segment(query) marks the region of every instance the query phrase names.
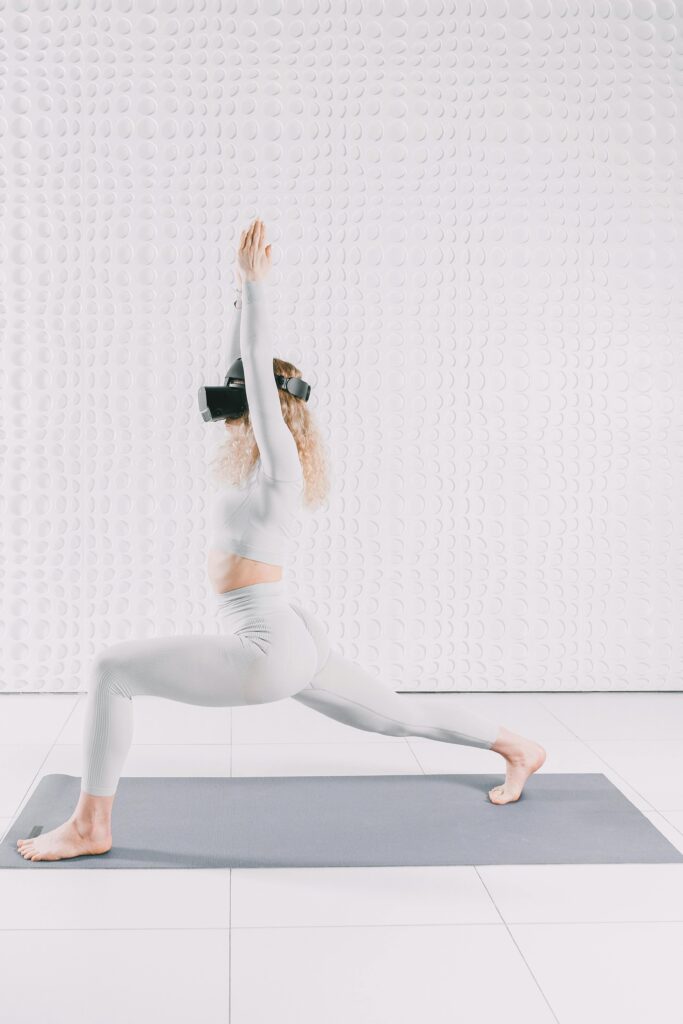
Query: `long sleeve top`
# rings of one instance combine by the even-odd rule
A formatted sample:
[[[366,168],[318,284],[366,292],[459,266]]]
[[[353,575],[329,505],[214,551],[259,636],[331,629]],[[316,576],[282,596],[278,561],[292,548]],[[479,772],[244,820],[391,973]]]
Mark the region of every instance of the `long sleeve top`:
[[[300,511],[303,488],[303,473],[295,440],[283,417],[273,365],[273,343],[264,284],[260,282],[244,281],[241,308],[236,304],[229,334],[229,364],[241,355],[251,425],[260,455],[258,470],[246,487],[223,486],[214,505],[212,546],[269,564],[284,565],[290,553],[294,537],[294,524]]]

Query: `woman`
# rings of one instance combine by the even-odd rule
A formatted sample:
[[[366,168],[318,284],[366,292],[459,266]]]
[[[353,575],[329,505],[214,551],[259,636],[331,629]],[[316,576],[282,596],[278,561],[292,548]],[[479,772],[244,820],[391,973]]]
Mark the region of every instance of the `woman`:
[[[112,845],[111,813],[118,782],[133,737],[132,697],[141,693],[203,706],[234,706],[263,703],[290,697],[347,725],[393,736],[418,736],[494,750],[506,759],[506,782],[488,791],[491,802],[502,804],[517,800],[527,779],[545,760],[544,748],[464,708],[435,706],[427,699],[404,698],[356,664],[330,648],[323,625],[308,612],[289,600],[282,574],[291,539],[291,526],[304,497],[319,494],[324,467],[319,437],[304,401],[279,388],[274,375],[301,376],[293,365],[273,359],[263,281],[271,266],[271,245],[266,245],[264,223],[257,218],[241,236],[237,260],[243,300],[232,321],[230,363],[241,355],[248,408],[239,420],[225,422],[231,434],[231,472],[255,468],[246,488],[229,488],[216,503],[214,542],[209,554],[209,575],[216,594],[217,609],[227,628],[219,635],[195,635],[125,641],[108,647],[95,659],[85,710],[82,781],[78,804],[66,823],[33,839],[18,839],[19,853],[29,860],[54,860],[109,851]]]

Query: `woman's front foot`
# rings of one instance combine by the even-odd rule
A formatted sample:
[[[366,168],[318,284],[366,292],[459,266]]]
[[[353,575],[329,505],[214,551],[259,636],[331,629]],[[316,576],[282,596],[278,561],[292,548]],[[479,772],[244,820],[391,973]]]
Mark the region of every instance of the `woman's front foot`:
[[[54,829],[31,839],[19,839],[16,844],[20,853],[26,860],[59,860],[89,854],[100,854],[110,851],[112,844],[111,826],[109,822],[103,821],[92,822],[72,817],[68,821]]]
[[[504,783],[489,790],[489,799],[495,804],[504,804],[518,800],[529,776],[539,769],[546,760],[546,751],[540,744],[513,733],[502,727],[495,743],[491,748],[502,755],[506,761],[506,778]]]
[[[32,839],[20,839],[17,843],[18,851],[28,860],[57,860],[89,854],[99,854],[108,852],[112,845],[111,826],[111,817],[115,794],[100,796],[89,793],[85,788],[86,783],[82,785],[77,805],[69,820],[57,828]]]

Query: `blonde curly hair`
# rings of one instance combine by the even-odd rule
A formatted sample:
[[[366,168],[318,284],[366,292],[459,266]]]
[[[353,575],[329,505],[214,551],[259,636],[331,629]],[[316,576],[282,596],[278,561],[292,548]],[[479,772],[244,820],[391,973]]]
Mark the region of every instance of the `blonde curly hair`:
[[[283,417],[295,439],[303,472],[304,482],[303,503],[309,508],[316,508],[323,504],[328,497],[330,488],[327,456],[321,434],[307,403],[278,388]],[[259,454],[248,411],[240,419],[231,421],[230,436],[219,447],[212,461],[213,479],[241,486],[257,466]],[[275,374],[287,377],[302,377],[302,373],[293,363],[274,357],[273,364]]]

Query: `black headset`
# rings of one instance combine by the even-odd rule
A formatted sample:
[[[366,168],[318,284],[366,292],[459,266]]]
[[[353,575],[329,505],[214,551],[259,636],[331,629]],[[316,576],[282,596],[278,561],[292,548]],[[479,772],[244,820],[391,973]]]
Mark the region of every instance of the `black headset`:
[[[226,375],[223,386],[203,386],[199,388],[198,394],[199,408],[204,421],[231,420],[240,418],[248,409],[247,392],[246,392],[242,359],[238,357],[230,366]],[[287,377],[274,373],[274,377],[278,388],[304,401],[308,401],[312,386],[298,377]]]

